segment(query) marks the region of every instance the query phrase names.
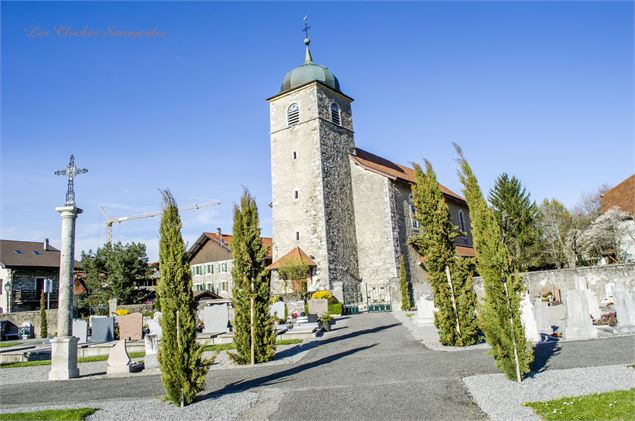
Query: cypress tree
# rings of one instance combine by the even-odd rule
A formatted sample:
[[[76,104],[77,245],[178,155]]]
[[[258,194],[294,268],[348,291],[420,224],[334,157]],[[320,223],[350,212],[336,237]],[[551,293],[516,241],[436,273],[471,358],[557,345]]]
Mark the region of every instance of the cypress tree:
[[[254,303],[254,363],[260,363],[270,361],[275,354],[276,344],[276,335],[274,331],[274,318],[269,313],[270,292],[269,275],[265,265],[266,249],[262,242],[257,205],[252,195],[245,189],[241,198],[240,205],[235,205],[233,212],[233,237],[230,245],[233,257],[232,277],[234,282],[233,297],[234,318],[233,325],[236,353],[228,353],[232,359],[239,364],[251,364],[251,299]]]
[[[404,257],[400,255],[400,276],[401,298],[402,298],[401,305],[401,310],[404,311],[409,310],[411,306],[410,303],[410,297],[409,290],[405,268]]]
[[[521,381],[523,375],[529,371],[529,366],[533,358],[533,350],[530,343],[525,338],[524,329],[521,322],[520,297],[524,286],[518,274],[512,272],[508,255],[500,228],[492,210],[488,207],[472,169],[464,157],[459,145],[455,145],[460,166],[459,176],[464,188],[464,193],[469,207],[472,233],[477,256],[477,270],[483,280],[485,295],[483,304],[479,308],[479,324],[485,335],[487,343],[492,347],[490,353],[495,357],[497,368],[510,379]]]
[[[40,337],[43,338],[47,338],[48,336],[48,324],[46,315],[45,298],[45,294],[42,290],[42,292],[40,296]]]
[[[457,228],[451,223],[447,204],[441,191],[434,171],[430,162],[426,160],[426,173],[415,163],[416,182],[412,189],[414,206],[416,210],[415,217],[421,227],[420,233],[409,241],[414,244],[421,255],[426,269],[426,277],[433,291],[435,306],[438,310],[435,314],[435,324],[439,333],[440,341],[443,345],[464,346],[473,344],[477,341],[478,333],[475,311],[476,297],[471,287],[467,266],[456,257],[454,239],[458,234]]]
[[[193,291],[190,270],[186,255],[185,245],[181,235],[182,225],[177,206],[171,193],[166,190],[162,191],[164,206],[160,229],[160,278],[156,293],[161,299],[162,314],[161,323],[163,335],[158,355],[166,397],[176,405],[184,406],[192,403],[197,393],[205,388],[205,376],[212,361],[202,358],[203,347],[196,344],[196,305],[193,299]]]

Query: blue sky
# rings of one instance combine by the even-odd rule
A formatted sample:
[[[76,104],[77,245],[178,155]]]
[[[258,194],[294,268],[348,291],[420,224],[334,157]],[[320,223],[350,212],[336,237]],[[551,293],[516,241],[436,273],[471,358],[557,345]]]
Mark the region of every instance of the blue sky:
[[[268,103],[264,100],[277,92],[285,72],[304,61],[302,17],[309,14],[314,61],[329,67],[340,81],[343,92],[355,98],[353,110],[356,146],[401,163],[431,159],[442,183],[460,192],[452,141],[460,144],[486,190],[502,171],[518,176],[537,200],[555,197],[571,207],[581,195],[605,183],[615,185],[633,172],[633,2],[484,2],[354,3],[85,2],[2,2],[2,170],[1,238],[36,241],[48,237],[59,247],[59,218],[54,208],[64,203],[65,181],[52,172],[65,166],[71,152],[76,155],[77,164],[90,170],[76,180],[77,204],[85,210],[78,220],[77,252],[98,246],[105,238],[104,219],[97,207],[104,205],[114,217],[160,208],[159,188],[170,188],[181,206],[216,198],[223,205],[183,214],[185,240],[191,243],[202,231],[231,230],[231,204],[238,199],[244,184],[258,199],[264,234],[271,234]],[[115,225],[114,240],[146,242],[152,260],[158,256],[158,218]],[[61,26],[76,31],[149,31],[155,29],[165,35],[138,39],[104,36],[71,37],[56,33]]]

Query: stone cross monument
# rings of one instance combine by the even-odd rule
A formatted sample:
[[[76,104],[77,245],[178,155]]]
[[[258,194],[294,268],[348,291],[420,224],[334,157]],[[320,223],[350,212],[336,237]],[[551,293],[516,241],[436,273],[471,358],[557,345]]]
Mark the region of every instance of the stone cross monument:
[[[75,204],[74,179],[76,175],[86,173],[87,169],[80,169],[75,166],[73,154],[71,155],[69,164],[64,170],[56,171],[54,174],[68,176],[68,181],[65,206],[57,207],[56,211],[60,213],[62,221],[61,236],[58,319],[58,332],[57,337],[51,340],[52,351],[51,364],[51,369],[49,373],[49,380],[66,380],[72,378],[79,377],[79,370],[77,364],[77,350],[78,338],[72,336],[72,321],[74,256],[75,236],[75,222],[78,215],[82,213],[82,209],[77,208]]]

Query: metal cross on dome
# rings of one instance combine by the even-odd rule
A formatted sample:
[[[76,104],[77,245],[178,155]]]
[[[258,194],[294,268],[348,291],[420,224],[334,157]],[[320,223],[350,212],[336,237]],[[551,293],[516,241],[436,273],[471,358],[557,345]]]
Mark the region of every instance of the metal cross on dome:
[[[308,15],[307,15],[303,17],[304,23],[304,28],[301,30],[305,32],[305,38],[308,39],[309,39],[309,37],[308,30],[312,27],[308,26]]]
[[[74,179],[76,175],[81,174],[88,172],[88,170],[86,169],[77,168],[75,165],[74,155],[71,154],[68,166],[62,170],[55,171],[54,175],[60,175],[67,176],[68,180],[66,198],[66,206],[75,206]]]

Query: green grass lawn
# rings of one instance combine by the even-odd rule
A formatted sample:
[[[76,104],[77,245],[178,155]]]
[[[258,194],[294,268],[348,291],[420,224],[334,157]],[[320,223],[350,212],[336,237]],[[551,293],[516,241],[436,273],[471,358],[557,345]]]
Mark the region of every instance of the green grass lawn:
[[[1,365],[0,364],[0,368],[15,368],[35,366],[48,365],[52,364],[50,360],[35,360],[33,361],[19,362]],[[100,361],[105,361],[108,359],[108,355],[101,355],[97,356],[82,357],[78,358],[78,363],[84,363]],[[128,354],[131,359],[145,357],[145,352],[141,352],[131,352]]]
[[[10,347],[22,344],[22,342],[16,341],[11,341],[7,342],[0,342],[0,348],[3,348]]]
[[[556,400],[541,402],[533,402],[525,403],[525,405],[531,407],[543,420],[626,420],[631,421],[635,419],[635,388],[629,390],[608,392],[576,397],[567,397]]]
[[[78,409],[40,410],[42,411],[24,412],[0,414],[0,421],[9,420],[66,420],[81,421],[98,410],[94,408],[80,408]]]

